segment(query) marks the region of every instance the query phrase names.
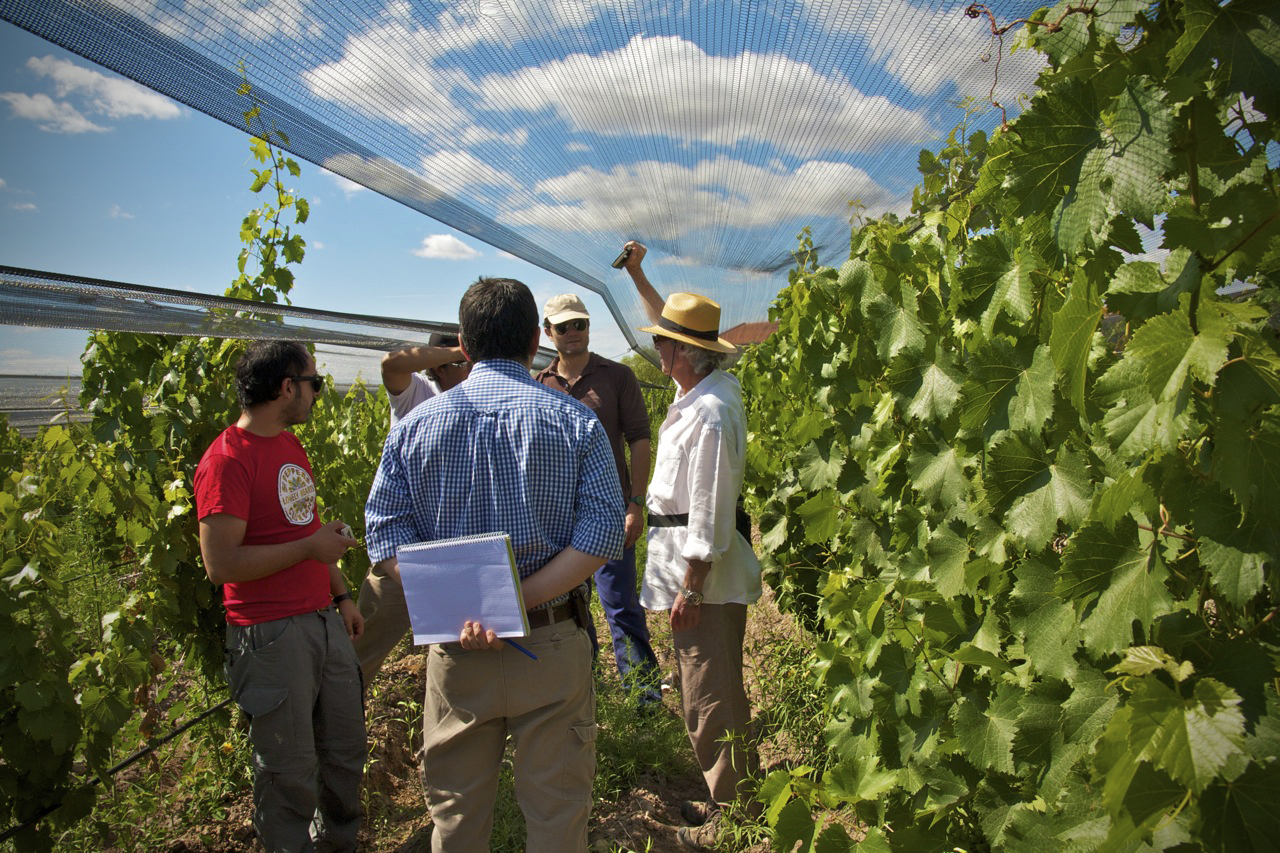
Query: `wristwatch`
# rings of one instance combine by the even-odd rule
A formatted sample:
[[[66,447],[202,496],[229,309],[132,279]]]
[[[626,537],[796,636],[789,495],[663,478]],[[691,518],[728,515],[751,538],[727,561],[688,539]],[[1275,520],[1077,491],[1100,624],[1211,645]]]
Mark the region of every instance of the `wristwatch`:
[[[643,508],[645,507],[645,496],[641,495],[633,495],[628,499],[629,503],[632,503]]]
[[[698,606],[704,601],[704,593],[693,590],[687,587],[682,587],[681,592],[687,603],[693,606]]]

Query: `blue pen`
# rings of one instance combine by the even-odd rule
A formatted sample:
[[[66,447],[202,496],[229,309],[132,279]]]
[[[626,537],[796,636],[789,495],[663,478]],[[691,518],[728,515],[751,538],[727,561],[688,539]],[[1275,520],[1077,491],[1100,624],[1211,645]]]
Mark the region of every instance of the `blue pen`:
[[[534,660],[538,660],[537,656],[535,655],[526,648],[518,643],[510,639],[505,639],[504,641],[525,655]]]

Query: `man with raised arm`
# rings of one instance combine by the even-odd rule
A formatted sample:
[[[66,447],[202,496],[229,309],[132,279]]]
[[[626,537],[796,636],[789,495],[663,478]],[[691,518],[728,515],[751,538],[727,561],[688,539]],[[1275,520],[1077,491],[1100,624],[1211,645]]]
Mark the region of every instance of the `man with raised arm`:
[[[629,241],[625,265],[655,325],[640,329],[651,334],[664,372],[675,381],[678,391],[659,432],[654,472],[646,501],[649,513],[648,556],[640,602],[647,608],[669,610],[687,732],[711,795],[708,803],[684,802],[680,812],[694,826],[681,828],[677,836],[685,846],[704,850],[716,841],[721,807],[734,803],[753,811],[746,777],[755,770],[756,758],[749,731],[751,713],[743,682],[743,652],[747,607],[761,596],[761,567],[748,541],[736,528],[736,508],[745,473],[746,427],[740,384],[720,367],[736,347],[719,337],[720,306],[708,298],[692,293],[673,293],[663,302],[643,272],[644,245]]]
[[[236,366],[235,386],[242,413],[206,450],[194,476],[201,549],[209,580],[222,587],[226,619],[227,676],[232,696],[249,718],[254,755],[254,826],[267,851],[355,851],[360,820],[359,797],[366,747],[358,661],[351,641],[362,632],[363,619],[346,589],[336,561],[357,541],[347,536],[343,521],[320,522],[317,512],[316,491],[307,455],[288,427],[306,422],[323,384],[313,357],[301,343],[283,341],[252,342]]]
[[[599,566],[622,555],[623,516],[616,468],[601,421],[580,402],[539,385],[528,372],[539,343],[538,310],[529,288],[516,280],[482,278],[468,289],[459,308],[461,346],[474,365],[468,381],[411,411],[390,433],[366,507],[367,541],[373,560],[394,558],[398,546],[493,531],[510,535],[532,633],[521,641],[534,658],[503,642],[477,621],[466,620],[458,642],[433,645],[428,654],[421,771],[434,826],[432,849],[438,853],[488,850],[500,769],[507,735],[514,741],[515,792],[527,823],[527,850],[533,853],[585,852],[595,761],[595,712],[590,643],[586,633],[586,581]]]
[[[390,426],[394,427],[397,422],[419,405],[465,380],[472,366],[461,351],[458,336],[432,333],[426,346],[411,347],[387,353],[381,360],[381,376],[391,404]],[[402,588],[398,580],[389,576],[389,560],[373,564],[362,582],[357,599],[360,611],[365,620],[365,630],[355,643],[365,686],[371,683],[388,655],[410,630],[410,621]]]
[[[650,457],[650,426],[638,379],[629,367],[589,351],[590,317],[581,299],[572,293],[552,297],[543,308],[543,332],[557,349],[557,358],[536,376],[538,382],[580,400],[597,414],[609,439],[622,488],[619,498],[625,505],[625,539],[622,559],[609,561],[595,573],[596,586],[611,634],[616,664],[624,684],[634,692],[641,711],[661,703],[659,668],[636,588],[635,544],[643,529],[643,505],[649,477]],[[593,622],[590,631],[594,652],[598,645]]]

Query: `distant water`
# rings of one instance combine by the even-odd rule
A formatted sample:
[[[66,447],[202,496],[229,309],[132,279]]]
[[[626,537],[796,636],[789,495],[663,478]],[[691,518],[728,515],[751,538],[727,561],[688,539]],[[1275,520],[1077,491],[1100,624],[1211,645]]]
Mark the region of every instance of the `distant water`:
[[[54,421],[55,417],[65,419],[65,409],[61,401],[62,390],[67,388],[67,398],[72,410],[72,419],[80,421],[87,420],[88,415],[79,409],[78,398],[81,386],[81,377],[54,377],[0,376],[0,413],[4,414],[10,426],[19,429],[23,434],[30,435],[35,433],[39,427]]]

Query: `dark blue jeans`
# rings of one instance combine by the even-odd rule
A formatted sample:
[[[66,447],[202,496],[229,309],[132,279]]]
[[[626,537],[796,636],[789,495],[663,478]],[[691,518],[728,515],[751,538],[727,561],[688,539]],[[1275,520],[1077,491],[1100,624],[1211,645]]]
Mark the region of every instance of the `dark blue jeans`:
[[[636,585],[635,548],[625,548],[623,558],[605,563],[594,575],[599,597],[611,632],[615,659],[622,681],[628,688],[640,691],[639,700],[641,705],[662,700],[659,689],[660,675],[657,660],[652,648],[644,611],[640,605]],[[589,629],[594,658],[598,658],[599,644],[594,624]]]

